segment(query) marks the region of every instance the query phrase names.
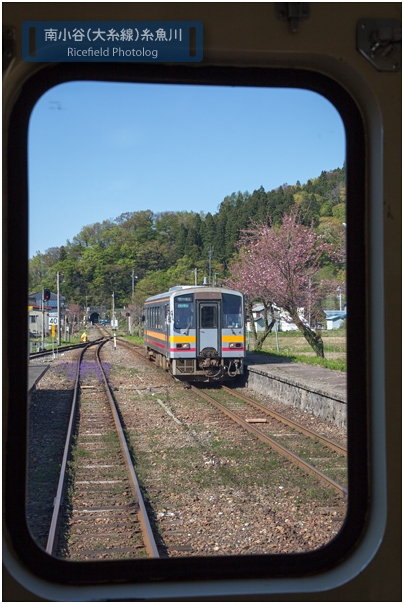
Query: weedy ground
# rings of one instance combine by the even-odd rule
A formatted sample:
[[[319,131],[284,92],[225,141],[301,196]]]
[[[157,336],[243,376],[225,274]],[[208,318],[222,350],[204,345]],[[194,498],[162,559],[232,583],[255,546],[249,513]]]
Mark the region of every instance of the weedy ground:
[[[299,362],[312,365],[318,365],[326,368],[335,370],[346,371],[346,330],[335,330],[331,331],[322,331],[321,334],[324,346],[325,359],[317,357],[300,332],[278,332],[279,353],[277,350],[276,337],[276,333],[270,333],[267,337],[259,354],[268,355],[278,358],[282,358],[290,362]],[[249,348],[250,352],[254,352],[254,342],[253,335],[250,333],[250,344]]]

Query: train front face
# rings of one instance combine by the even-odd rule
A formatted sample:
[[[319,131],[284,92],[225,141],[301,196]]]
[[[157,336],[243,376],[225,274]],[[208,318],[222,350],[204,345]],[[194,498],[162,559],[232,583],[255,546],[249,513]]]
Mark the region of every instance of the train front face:
[[[178,378],[188,381],[214,381],[232,379],[243,373],[243,360],[245,356],[245,340],[243,295],[239,292],[218,288],[201,287],[184,289],[175,293],[171,301],[170,357],[172,374]]]

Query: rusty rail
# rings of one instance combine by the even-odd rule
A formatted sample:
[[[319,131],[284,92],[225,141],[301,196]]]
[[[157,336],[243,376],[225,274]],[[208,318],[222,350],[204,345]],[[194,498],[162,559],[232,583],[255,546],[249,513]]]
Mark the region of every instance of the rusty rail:
[[[114,400],[106,377],[102,365],[99,354],[102,346],[105,342],[102,342],[97,350],[97,361],[102,374],[114,421],[117,430],[121,448],[128,471],[132,491],[139,504],[140,510],[138,516],[147,553],[150,557],[159,558],[158,550],[154,538],[140,488],[133,466],[122,427]]]
[[[347,449],[341,445],[313,431],[274,411],[254,400],[223,385],[220,387],[226,391],[252,405],[279,421],[295,429],[299,432],[309,437],[320,441],[341,455],[347,456]]]
[[[120,338],[116,338],[117,342],[118,342],[122,345],[135,352],[146,358],[144,353],[145,347],[145,346],[138,344],[130,342],[125,341]]]
[[[77,349],[81,349],[88,345],[89,341],[85,343],[80,343],[76,344],[68,345],[61,347],[61,346],[57,348],[57,352],[60,353],[66,352]],[[30,360],[51,354],[55,351],[51,349],[47,349],[42,351],[29,353],[29,358]],[[98,343],[100,340],[95,340],[91,342],[93,345]]]
[[[60,508],[65,482],[67,462],[70,448],[70,444],[74,421],[76,413],[78,389],[79,385],[80,366],[82,358],[85,352],[92,344],[88,343],[82,351],[78,361],[75,382],[72,404],[69,421],[63,456],[57,490],[55,498],[52,517],[46,548],[46,552],[51,556],[56,546],[56,539]]]
[[[343,487],[292,452],[247,422],[234,412],[223,405],[191,384],[192,390],[207,400],[249,432],[253,434],[259,439],[270,446],[276,451],[287,458],[306,472],[314,476],[325,485],[330,486],[337,490],[340,494],[347,495],[348,491]]]
[[[132,491],[139,504],[140,510],[138,516],[147,553],[152,557],[158,559],[159,555],[147,514],[145,506],[135,472],[133,467],[123,431],[115,404],[102,365],[99,355],[100,349],[108,340],[104,340],[103,342],[99,343],[96,354],[99,367],[101,371],[106,389],[119,439],[123,456],[127,467]],[[57,545],[57,531],[59,516],[65,481],[67,462],[70,449],[70,443],[77,406],[77,399],[79,387],[80,364],[85,351],[95,344],[90,341],[82,351],[79,358],[75,382],[72,406],[69,422],[59,480],[56,496],[54,500],[54,506],[46,549],[47,554],[52,555]]]

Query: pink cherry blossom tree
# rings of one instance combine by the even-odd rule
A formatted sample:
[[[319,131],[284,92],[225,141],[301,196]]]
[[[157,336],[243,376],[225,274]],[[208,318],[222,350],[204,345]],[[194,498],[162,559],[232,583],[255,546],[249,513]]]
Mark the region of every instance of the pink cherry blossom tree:
[[[257,281],[256,277],[255,262],[254,255],[250,253],[242,247],[240,247],[237,260],[230,266],[231,276],[225,280],[225,284],[227,287],[241,291],[245,295],[246,313],[250,318],[255,344],[255,350],[260,350],[266,338],[271,331],[275,323],[275,319],[274,306],[271,297],[272,293],[267,289],[264,281]],[[254,302],[260,302],[263,306],[264,331],[257,332],[253,314],[253,306]]]
[[[238,257],[230,267],[231,276],[227,284],[243,292],[250,301],[259,300],[273,311],[274,304],[279,308],[285,310],[318,356],[325,357],[321,334],[311,328],[310,323],[322,300],[342,286],[342,279],[326,282],[318,280],[317,275],[322,261],[327,255],[331,262],[340,264],[344,262],[345,239],[344,234],[338,234],[333,242],[326,242],[323,235],[316,234],[313,223],[309,226],[305,226],[300,212],[297,207],[289,214],[284,214],[282,225],[276,228],[269,217],[264,223],[253,222],[249,229],[242,231],[242,237],[237,245],[239,252]],[[261,347],[265,338],[256,343]],[[303,318],[302,308],[309,320]]]

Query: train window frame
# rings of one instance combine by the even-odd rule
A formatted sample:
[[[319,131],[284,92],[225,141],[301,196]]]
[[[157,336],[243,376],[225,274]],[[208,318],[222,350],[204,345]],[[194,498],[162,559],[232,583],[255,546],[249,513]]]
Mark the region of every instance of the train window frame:
[[[215,304],[212,302],[208,304],[200,304],[200,327],[206,329],[218,329],[218,311],[217,313],[218,308],[217,303]],[[209,311],[213,310],[213,313]],[[207,310],[208,312],[203,312]]]
[[[235,298],[240,306],[240,310],[238,314],[239,320],[237,324],[236,323],[236,328],[243,325],[243,317],[242,319],[243,312],[243,300],[238,296],[231,294],[223,292],[222,296],[222,300],[223,310],[222,309],[223,317],[223,324],[224,322],[223,328],[233,327],[235,325],[229,325],[229,321],[228,316],[235,313],[226,312],[231,305],[235,303],[235,300],[230,300],[230,298]]]
[[[332,570],[354,551],[364,536],[370,513],[371,492],[368,474],[369,449],[367,378],[370,372],[367,362],[369,311],[367,297],[369,260],[366,245],[366,127],[359,107],[351,94],[331,76],[301,68],[253,67],[249,68],[192,66],[155,64],[72,64],[46,65],[25,81],[10,114],[7,144],[7,198],[14,201],[5,208],[6,239],[4,282],[7,291],[6,310],[8,321],[4,338],[4,354],[9,363],[5,370],[6,388],[12,384],[6,436],[7,456],[5,471],[4,508],[7,539],[20,560],[38,579],[71,586],[88,585],[151,584],[155,587],[181,581],[215,581],[302,578]],[[355,327],[347,318],[348,400],[355,401],[355,405],[348,405],[348,510],[344,525],[336,537],[320,549],[304,553],[214,557],[202,558],[172,558],[160,560],[119,560],[96,562],[72,562],[50,557],[32,540],[25,518],[25,490],[27,439],[27,371],[21,376],[18,368],[26,366],[28,345],[26,323],[20,319],[26,314],[26,300],[21,296],[20,283],[28,282],[28,157],[27,138],[29,119],[35,103],[49,88],[71,81],[100,81],[119,82],[284,88],[298,88],[315,91],[331,102],[340,114],[346,133],[347,224],[351,226],[347,230],[347,286],[351,316],[355,318]]]
[[[192,294],[187,294],[186,297],[190,298],[192,320],[190,324],[183,322],[180,326],[176,326],[177,313],[178,307],[179,309],[179,304],[185,301],[180,299],[184,297],[184,295],[178,295],[173,297],[173,304],[174,318],[173,316],[174,324],[174,330],[180,332],[181,329],[195,329],[196,322],[195,319],[195,296],[192,292]]]

